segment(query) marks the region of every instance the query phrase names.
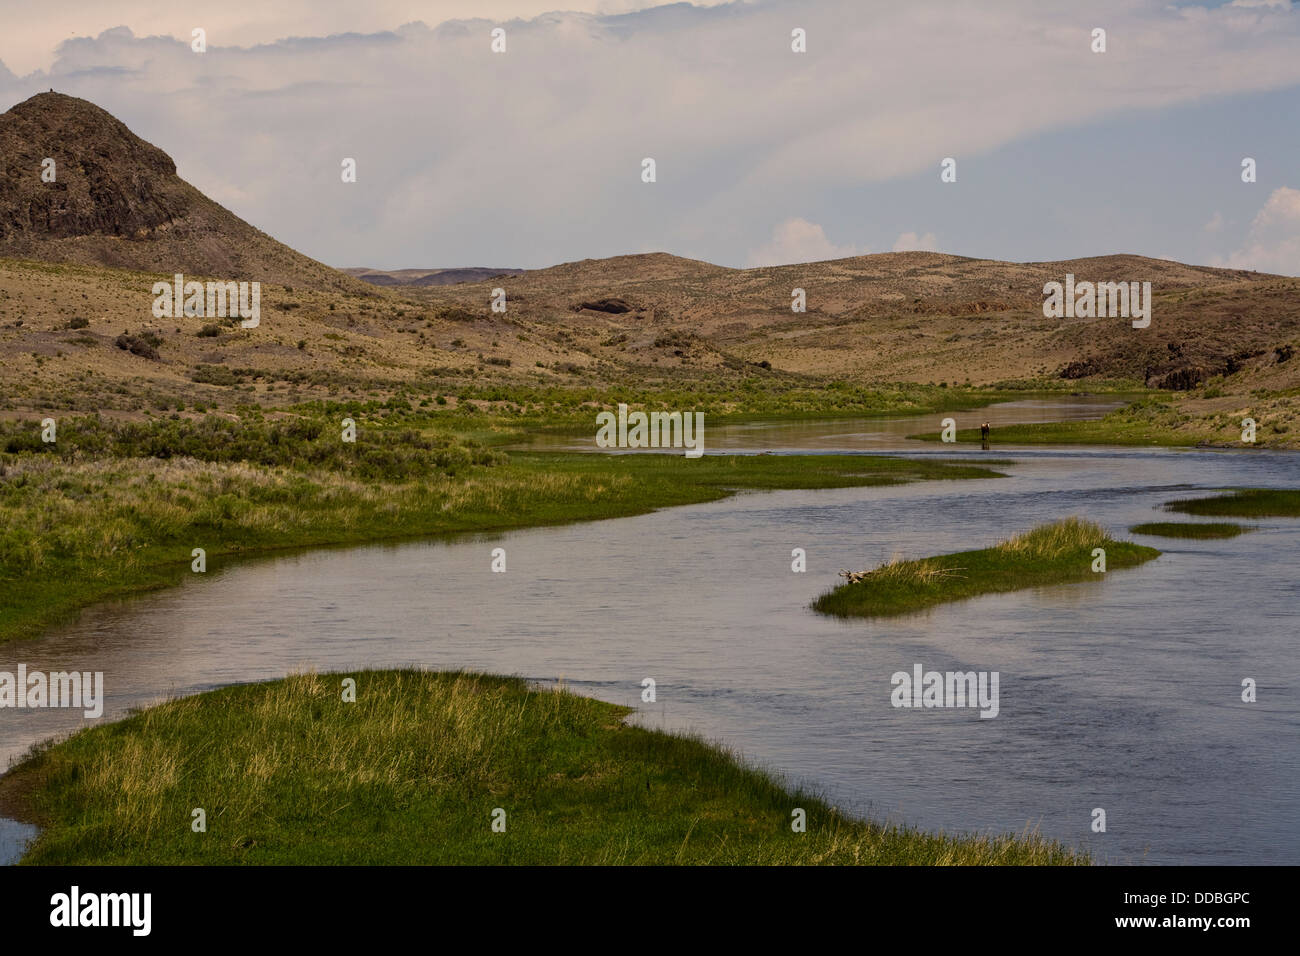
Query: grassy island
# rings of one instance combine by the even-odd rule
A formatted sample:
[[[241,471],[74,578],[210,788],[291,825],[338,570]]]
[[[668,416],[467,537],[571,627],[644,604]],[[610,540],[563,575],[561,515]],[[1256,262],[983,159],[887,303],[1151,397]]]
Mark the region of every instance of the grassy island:
[[[1104,574],[1093,570],[1095,548],[1105,549],[1106,571],[1136,566],[1160,555],[1159,550],[1110,538],[1100,526],[1075,517],[1038,527],[992,547],[917,560],[893,560],[820,596],[811,606],[819,612],[842,617],[877,617],[898,615],[983,594],[1078,581],[1103,580]]]
[[[233,686],[151,707],[122,721],[93,728],[33,753],[0,781],[0,805],[44,827],[22,862],[40,864],[1085,864],[1088,858],[1032,834],[997,837],[949,836],[883,826],[845,816],[811,793],[791,788],[700,740],[626,725],[627,708],[558,691],[530,689],[520,678],[400,670],[297,676],[271,682]],[[355,679],[355,702],[342,699],[345,677]],[[793,832],[796,809],[806,813],[806,833]],[[204,810],[206,832],[194,832],[195,809]]]
[[[1200,539],[1220,539],[1231,538],[1255,529],[1248,526],[1227,522],[1216,523],[1206,522],[1150,522],[1130,526],[1130,533],[1173,538]]]
[[[1224,495],[1179,500],[1168,503],[1165,507],[1169,511],[1199,516],[1214,516],[1252,518],[1271,517],[1300,517],[1300,490],[1240,489]]]

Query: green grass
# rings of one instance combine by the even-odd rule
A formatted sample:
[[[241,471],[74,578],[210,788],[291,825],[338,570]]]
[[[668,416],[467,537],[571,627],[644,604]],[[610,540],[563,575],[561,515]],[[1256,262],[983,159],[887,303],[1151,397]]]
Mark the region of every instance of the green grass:
[[[1138,565],[1159,556],[1159,550],[1109,538],[1100,526],[1073,517],[1037,528],[992,547],[917,560],[896,559],[869,572],[863,580],[842,585],[818,597],[811,606],[819,612],[842,617],[877,617],[899,615],[940,604],[981,595],[1077,581],[1099,581],[1106,575],[1092,571],[1094,548],[1104,548],[1107,572]]]
[[[0,783],[0,799],[44,827],[22,862],[53,865],[166,864],[1061,864],[1089,862],[1087,857],[1035,836],[955,837],[882,826],[846,817],[809,792],[794,790],[698,739],[624,725],[625,708],[561,692],[530,690],[520,679],[407,670],[296,676],[267,683],[234,686],[157,706],[34,752]],[[342,701],[342,677],[356,679],[356,702]],[[792,831],[792,810],[806,810],[807,832]],[[195,807],[206,813],[206,833],[191,830]],[[492,832],[496,808],[505,810],[505,832]]]
[[[442,534],[493,531],[638,514],[669,506],[714,501],[743,489],[813,489],[890,484],[915,480],[996,477],[998,472],[968,465],[867,456],[708,456],[690,461],[682,455],[512,454],[481,448],[456,435],[433,439],[401,429],[376,428],[358,420],[358,444],[341,446],[334,431],[251,425],[248,434],[225,427],[178,429],[168,422],[142,434],[133,426],[60,430],[57,451],[28,448],[10,434],[17,450],[0,456],[0,641],[29,636],[94,602],[175,584],[189,573],[193,548],[206,551],[208,574],[220,569],[223,557],[305,547],[352,544]]]
[[[1145,398],[1109,413],[1101,419],[998,426],[993,428],[990,437],[991,445],[1030,445],[1041,444],[1187,447],[1196,446],[1268,448],[1293,446],[1294,439],[1289,433],[1289,416],[1285,408],[1263,400],[1259,401],[1259,431],[1255,442],[1248,447],[1241,440],[1241,421],[1244,414],[1221,412],[1192,414],[1175,407],[1165,395]],[[958,429],[955,436],[957,442],[980,443],[981,435],[979,428]],[[942,434],[936,431],[907,437],[938,442]]]
[[[1080,444],[1192,446],[1208,438],[1208,433],[1178,430],[1193,420],[1157,398],[1146,398],[1109,413],[1101,419],[998,426],[992,429],[990,439],[991,444]],[[957,430],[955,437],[957,442],[981,442],[981,431],[977,428]],[[920,440],[939,441],[942,433],[936,432],[908,436]]]
[[[1168,447],[1185,447],[1197,445],[1203,440],[1197,435],[1171,431],[1156,425],[1134,423],[1116,424],[1103,419],[1094,421],[1077,421],[1000,426],[992,430],[990,445],[1081,444],[1118,445],[1156,445]],[[981,429],[958,429],[955,436],[957,443],[981,443]],[[911,438],[932,441],[940,441],[940,432],[907,436]]]
[[[679,378],[656,371],[652,380],[601,384],[532,385],[505,381],[432,380],[419,386],[418,393],[453,395],[462,402],[457,409],[421,409],[417,392],[404,385],[400,394],[386,400],[317,400],[296,404],[292,409],[310,414],[384,416],[392,420],[445,422],[479,418],[499,427],[568,432],[575,428],[594,430],[594,417],[598,410],[614,410],[621,401],[634,409],[670,411],[687,410],[703,412],[709,422],[727,421],[827,419],[938,413],[979,407],[994,402],[1061,395],[1062,388],[1047,380],[1030,389],[987,387],[942,387],[912,383],[863,385],[841,380],[818,380],[796,375],[746,374],[738,380],[719,378]]]
[[[504,462],[504,456],[461,434],[443,429],[420,430],[382,425],[356,428],[353,441],[344,441],[339,419],[292,417],[270,423],[255,413],[241,419],[212,414],[195,420],[179,418],[138,421],[110,421],[94,416],[70,417],[59,423],[56,442],[46,443],[36,422],[0,422],[0,451],[9,454],[26,454],[65,461],[146,458],[164,460],[190,458],[206,462],[240,462],[252,465],[328,470],[367,480],[401,480],[441,473],[452,475],[470,465]]]
[[[1216,539],[1231,538],[1255,529],[1248,526],[1232,523],[1178,522],[1149,522],[1135,525],[1129,528],[1130,533],[1175,538],[1202,539]]]
[[[1225,495],[1173,501],[1166,504],[1166,510],[1199,516],[1248,517],[1300,517],[1300,490],[1240,489]]]

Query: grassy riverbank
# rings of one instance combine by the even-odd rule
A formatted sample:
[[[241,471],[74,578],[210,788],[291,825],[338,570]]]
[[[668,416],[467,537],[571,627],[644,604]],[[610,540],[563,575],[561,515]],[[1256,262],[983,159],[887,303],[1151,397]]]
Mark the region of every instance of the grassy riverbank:
[[[1200,411],[1199,407],[1223,403],[1200,402],[1199,406],[1185,402],[1176,406],[1169,397],[1147,397],[1110,413],[1100,419],[1000,426],[992,430],[990,440],[993,445],[1034,445],[1038,444],[1188,447],[1201,445],[1220,447],[1281,448],[1296,447],[1297,436],[1290,431],[1293,409],[1280,400],[1250,399],[1244,396],[1230,400],[1233,411]],[[1242,419],[1248,416],[1256,417],[1258,425],[1254,443],[1242,442]],[[954,437],[958,443],[980,443],[980,428],[958,429]],[[936,431],[908,436],[915,439],[939,441],[942,433]]]
[[[511,454],[485,448],[460,434],[369,426],[359,421],[356,444],[342,443],[337,425],[323,420],[112,423],[88,419],[60,424],[56,445],[42,443],[35,428],[0,427],[0,580],[6,598],[0,610],[0,642],[29,635],[95,601],[174,584],[191,571],[193,548],[205,550],[208,574],[220,569],[222,557],[300,547],[351,544],[445,533],[490,531],[632,515],[670,506],[718,500],[742,489],[811,489],[888,484],[914,480],[995,477],[987,468],[940,462],[858,456],[735,456]]]
[[[1166,510],[1193,515],[1251,518],[1274,517],[1300,517],[1300,490],[1240,489],[1224,495],[1172,501],[1165,505]]]
[[[950,837],[881,826],[845,817],[816,797],[738,763],[731,754],[694,739],[624,725],[625,708],[561,692],[529,690],[519,679],[408,670],[298,676],[263,684],[235,686],[153,707],[121,722],[88,730],[33,755],[0,781],[0,805],[44,825],[25,862],[39,864],[1058,864],[1088,861],[1037,837]],[[342,677],[356,678],[356,702],[342,701]],[[792,831],[792,811],[806,811],[806,833]],[[205,810],[206,832],[192,831],[193,809]],[[505,810],[505,832],[491,828],[495,809]]]
[[[1251,527],[1233,523],[1173,522],[1148,522],[1129,527],[1130,533],[1173,538],[1198,539],[1220,539],[1231,538],[1253,530]]]
[[[1106,572],[1132,567],[1159,556],[1159,550],[1109,538],[1100,526],[1073,517],[1037,528],[992,547],[917,560],[894,560],[870,571],[862,581],[841,585],[818,598],[812,605],[816,611],[842,617],[876,617],[897,615],[980,595],[1055,584],[1103,579],[1105,574],[1093,571],[1093,548],[1105,549]]]

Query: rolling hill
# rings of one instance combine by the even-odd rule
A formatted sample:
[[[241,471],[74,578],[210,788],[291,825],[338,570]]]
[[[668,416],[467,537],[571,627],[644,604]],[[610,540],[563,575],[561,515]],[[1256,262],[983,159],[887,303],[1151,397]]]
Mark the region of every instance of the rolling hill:
[[[178,176],[175,164],[165,152],[137,137],[122,122],[88,101],[52,92],[32,96],[0,116],[0,256],[229,279],[268,282],[319,289],[354,289],[356,281],[275,241],[208,198]],[[43,180],[46,159],[53,160],[54,181]]]
[[[0,121],[0,409],[158,410],[257,403],[269,408],[326,396],[454,395],[468,384],[498,383],[517,389],[736,387],[770,392],[842,381],[866,386],[895,383],[1086,389],[1131,385],[1172,391],[1297,394],[1300,364],[1291,357],[1300,337],[1300,279],[1121,255],[1053,262],[1012,263],[932,253],[893,253],[766,268],[734,269],[663,253],[588,259],[536,270],[456,269],[338,271],[301,255],[252,227],[178,177],[173,161],[93,103],[48,92],[16,105]],[[201,318],[154,319],[151,283],[179,271],[189,276],[264,282],[260,328]],[[1052,318],[1043,316],[1043,284],[1068,275],[1084,280],[1152,283],[1153,311],[1150,327],[1135,330],[1126,317]],[[45,157],[56,159],[57,179],[46,183],[40,174]],[[490,308],[495,288],[506,290],[505,312]],[[806,295],[806,312],[790,309],[796,288]]]

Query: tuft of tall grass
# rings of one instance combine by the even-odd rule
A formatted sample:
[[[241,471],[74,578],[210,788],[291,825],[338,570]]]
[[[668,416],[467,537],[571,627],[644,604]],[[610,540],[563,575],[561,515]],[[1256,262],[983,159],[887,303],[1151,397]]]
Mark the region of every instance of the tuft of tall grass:
[[[1104,546],[1111,539],[1100,525],[1076,516],[1071,516],[1061,520],[1039,526],[1017,535],[995,546],[1000,553],[1029,561],[1054,561],[1065,555]]]

